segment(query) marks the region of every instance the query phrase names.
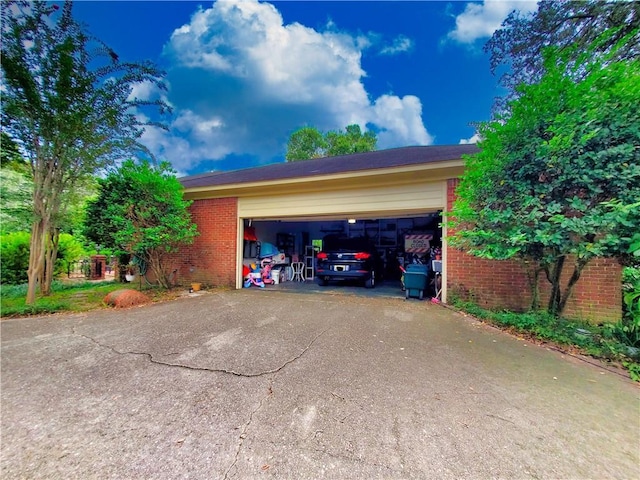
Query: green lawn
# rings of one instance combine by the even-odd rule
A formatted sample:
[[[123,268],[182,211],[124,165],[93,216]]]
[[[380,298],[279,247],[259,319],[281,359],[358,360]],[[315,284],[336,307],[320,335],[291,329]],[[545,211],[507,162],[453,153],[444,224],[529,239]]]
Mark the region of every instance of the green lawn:
[[[8,286],[2,286],[0,292],[0,314],[3,318],[53,313],[65,311],[78,312],[104,307],[103,299],[109,292],[124,288],[139,289],[139,285],[129,284],[125,285],[113,281],[97,282],[83,281],[79,282],[55,282],[52,286],[52,294],[46,297],[39,296],[34,305],[25,305],[26,291],[26,285]],[[163,291],[150,287],[142,290],[146,294],[154,299],[171,296],[171,292]]]

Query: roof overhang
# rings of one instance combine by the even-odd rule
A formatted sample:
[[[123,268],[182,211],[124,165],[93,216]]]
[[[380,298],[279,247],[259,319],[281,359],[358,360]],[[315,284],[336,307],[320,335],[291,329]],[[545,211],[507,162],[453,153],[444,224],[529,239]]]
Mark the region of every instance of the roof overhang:
[[[325,175],[317,175],[262,181],[257,181],[242,183],[233,183],[221,185],[185,188],[184,193],[185,199],[192,200],[217,198],[263,196],[269,194],[286,192],[290,193],[326,191],[348,187],[410,184],[427,178],[431,181],[440,181],[461,176],[464,170],[465,161],[461,159],[436,162],[356,171]]]

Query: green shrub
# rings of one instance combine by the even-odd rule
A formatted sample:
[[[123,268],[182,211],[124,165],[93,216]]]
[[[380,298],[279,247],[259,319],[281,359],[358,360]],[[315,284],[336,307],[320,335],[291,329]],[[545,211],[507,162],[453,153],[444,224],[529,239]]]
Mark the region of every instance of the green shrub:
[[[0,236],[0,281],[3,285],[10,284],[19,284],[27,281],[27,273],[29,258],[29,254],[30,232],[15,232]]]
[[[1,255],[0,259],[1,263],[1,283],[4,285],[13,285],[27,282],[27,272],[29,259],[30,239],[30,232],[15,232],[4,235],[0,238],[1,247],[0,251]],[[82,244],[70,234],[62,233],[60,236],[58,252],[54,274],[59,275],[66,273],[70,264],[87,255]]]
[[[623,362],[623,365],[628,369],[630,376],[634,381],[639,382],[640,382],[640,363],[632,362]]]
[[[613,336],[629,347],[640,348],[640,268],[626,267],[623,270],[623,319],[612,327]]]
[[[87,254],[82,243],[70,234],[62,233],[60,235],[58,253],[55,268],[55,276],[66,274],[71,264],[87,256]]]
[[[27,283],[21,284],[14,284],[16,285],[3,284],[0,286],[1,290],[1,294],[2,298],[18,298],[25,297],[27,292]]]

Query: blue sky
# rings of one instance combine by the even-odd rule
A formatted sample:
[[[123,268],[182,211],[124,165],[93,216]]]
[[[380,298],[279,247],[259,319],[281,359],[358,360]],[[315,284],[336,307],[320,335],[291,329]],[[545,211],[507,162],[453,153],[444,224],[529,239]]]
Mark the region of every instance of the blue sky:
[[[165,120],[170,130],[149,129],[142,140],[160,159],[169,160],[180,175],[242,168],[283,161],[289,134],[307,124],[323,131],[342,129],[353,122],[377,132],[379,149],[411,145],[454,144],[471,141],[474,134],[473,122],[488,120],[494,98],[502,94],[482,46],[511,10],[533,11],[535,2],[504,0],[478,2],[416,1],[406,2],[384,1],[304,1],[266,2],[223,0],[216,2],[167,1],[75,2],[75,17],[86,24],[88,30],[111,47],[123,61],[152,60],[167,72],[168,92],[159,92],[147,85],[137,85],[134,94],[140,98],[162,98],[174,107],[172,115]]]

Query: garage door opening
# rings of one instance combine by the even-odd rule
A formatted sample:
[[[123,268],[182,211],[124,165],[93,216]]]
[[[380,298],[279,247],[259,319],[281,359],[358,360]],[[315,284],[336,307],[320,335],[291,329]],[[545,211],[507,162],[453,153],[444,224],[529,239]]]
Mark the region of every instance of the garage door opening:
[[[429,285],[426,296],[434,296],[436,292],[432,260],[439,260],[442,247],[441,211],[435,211],[416,216],[382,218],[362,216],[338,219],[309,217],[291,220],[283,219],[243,219],[242,280],[244,286],[256,285],[251,279],[258,279],[258,275],[264,276],[266,288],[277,282],[280,288],[312,288],[318,291],[317,266],[317,254],[323,249],[326,236],[341,236],[349,238],[364,237],[374,245],[382,260],[382,278],[378,280],[376,288],[392,289],[402,295],[402,273],[408,264],[417,263],[427,266],[429,274]],[[267,276],[263,275],[266,266]],[[330,291],[335,292],[339,287]]]

